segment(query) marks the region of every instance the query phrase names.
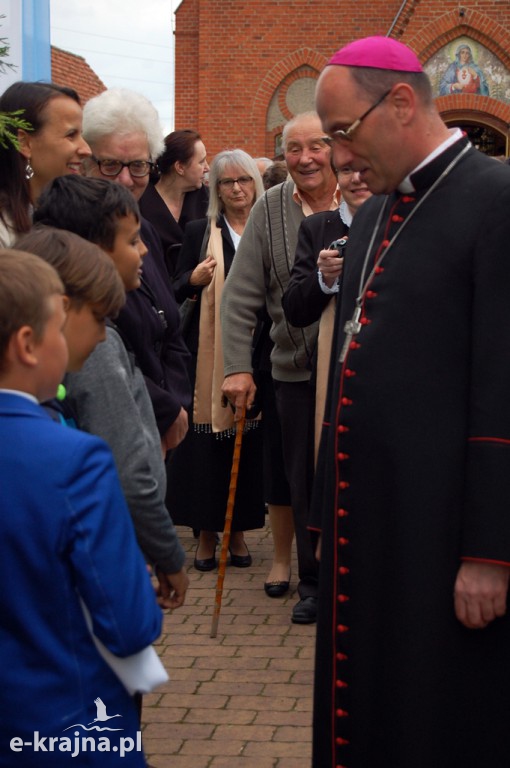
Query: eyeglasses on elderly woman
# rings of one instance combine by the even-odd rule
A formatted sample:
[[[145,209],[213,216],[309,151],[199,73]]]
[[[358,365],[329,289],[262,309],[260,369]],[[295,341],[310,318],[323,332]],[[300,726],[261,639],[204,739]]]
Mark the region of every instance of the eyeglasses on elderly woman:
[[[89,158],[95,162],[98,166],[102,175],[110,177],[116,177],[121,173],[124,167],[127,167],[131,176],[137,178],[146,176],[154,169],[155,165],[153,162],[142,160],[134,160],[126,163],[119,160],[109,159],[104,159],[100,160],[94,157]]]
[[[245,176],[241,176],[237,178],[226,178],[218,180],[218,185],[226,189],[232,189],[236,183],[241,187],[249,185],[253,181],[253,177],[247,175]]]

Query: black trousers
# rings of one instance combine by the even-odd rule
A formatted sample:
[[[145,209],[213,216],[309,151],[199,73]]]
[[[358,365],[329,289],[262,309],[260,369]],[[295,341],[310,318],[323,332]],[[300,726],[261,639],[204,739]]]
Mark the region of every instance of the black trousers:
[[[308,382],[285,382],[274,380],[276,403],[281,425],[284,462],[289,485],[295,530],[299,576],[298,592],[300,597],[317,596],[318,584],[318,563],[315,557],[311,534],[308,530],[309,507],[314,473],[314,426],[315,392],[314,387]]]

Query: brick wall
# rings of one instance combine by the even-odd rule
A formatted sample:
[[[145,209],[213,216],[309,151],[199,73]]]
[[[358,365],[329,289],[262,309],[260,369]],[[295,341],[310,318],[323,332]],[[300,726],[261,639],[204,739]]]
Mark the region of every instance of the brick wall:
[[[51,77],[53,82],[59,85],[70,87],[77,91],[83,104],[89,99],[103,92],[107,88],[104,84],[87,63],[83,57],[76,55],[51,45]]]
[[[465,0],[408,0],[395,24],[403,0],[321,0],[320,4],[305,0],[253,0],[183,0],[176,13],[176,59],[175,118],[176,128],[193,127],[202,134],[210,157],[223,148],[238,146],[256,156],[273,154],[275,138],[290,115],[285,93],[291,89],[294,105],[304,104],[310,91],[310,79],[316,78],[330,55],[337,49],[351,40],[368,35],[385,34],[393,27],[391,35],[412,46],[424,63],[445,44],[464,34],[482,43],[510,68],[510,0]],[[476,109],[487,110],[503,122],[510,123],[510,104],[496,106],[486,97],[475,97]],[[448,102],[440,107],[460,111],[467,108],[466,97],[458,96],[455,104]]]

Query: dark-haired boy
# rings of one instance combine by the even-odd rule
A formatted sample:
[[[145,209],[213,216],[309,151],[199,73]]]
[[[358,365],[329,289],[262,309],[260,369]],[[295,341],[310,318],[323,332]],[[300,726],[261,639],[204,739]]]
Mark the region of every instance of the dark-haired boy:
[[[183,604],[189,581],[184,569],[185,555],[165,505],[166,475],[154,413],[143,375],[125,345],[116,327],[108,327],[105,342],[97,346],[79,373],[68,375],[65,381],[70,402],[76,413],[80,428],[103,437],[113,450],[122,486],[132,516],[140,546],[150,563],[155,565],[160,584],[162,605],[167,608],[176,608]],[[99,245],[112,259],[122,279],[126,291],[133,291],[140,286],[143,259],[146,249],[140,238],[140,217],[136,201],[124,187],[101,180],[70,176],[55,179],[41,196],[35,218],[43,224],[71,231]]]

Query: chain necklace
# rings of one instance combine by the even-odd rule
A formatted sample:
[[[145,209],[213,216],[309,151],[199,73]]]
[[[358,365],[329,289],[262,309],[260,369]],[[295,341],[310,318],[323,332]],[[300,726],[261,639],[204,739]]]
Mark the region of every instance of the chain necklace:
[[[353,337],[361,331],[362,325],[360,321],[364,297],[370,283],[378,267],[398,237],[414,215],[437,187],[448,175],[471,147],[468,143],[457,156],[453,159],[436,180],[429,188],[415,206],[407,218],[393,236],[383,252],[375,262],[367,278],[365,276],[375,242],[389,198],[385,199],[381,205],[366,253],[360,277],[359,292],[355,302],[355,308],[351,319],[346,321],[343,329],[346,335],[339,359],[340,364],[344,362]]]

